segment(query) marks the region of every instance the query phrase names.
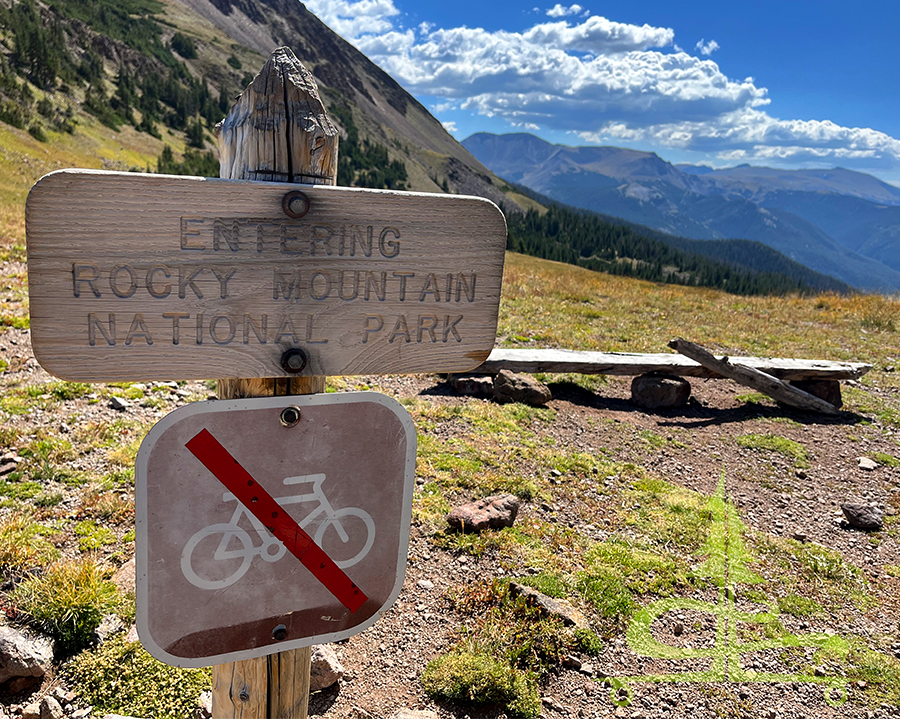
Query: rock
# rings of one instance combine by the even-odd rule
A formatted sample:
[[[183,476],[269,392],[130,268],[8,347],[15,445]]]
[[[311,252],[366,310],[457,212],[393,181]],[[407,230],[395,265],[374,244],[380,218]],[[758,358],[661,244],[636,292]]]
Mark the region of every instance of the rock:
[[[582,662],[579,658],[572,655],[567,655],[562,658],[561,662],[563,666],[571,669],[580,670],[582,666]]]
[[[351,719],[376,719],[371,713],[360,707],[353,706],[349,713]]]
[[[212,715],[212,691],[206,691],[201,693],[198,699],[198,705],[194,713],[194,719],[211,719]]]
[[[41,703],[33,703],[24,707],[22,711],[22,719],[41,719]]]
[[[318,691],[331,686],[340,680],[344,673],[344,669],[333,649],[327,645],[313,645],[312,650],[310,676],[310,691]]]
[[[538,607],[544,614],[560,618],[567,625],[581,629],[589,629],[589,624],[584,615],[567,601],[559,599],[555,599],[543,594],[532,588],[515,582],[510,582],[509,589],[512,594],[524,597],[530,603]]]
[[[390,719],[438,719],[439,716],[437,712],[429,710],[421,710],[401,709],[392,714]]]
[[[0,684],[19,677],[38,679],[44,675],[51,665],[53,659],[54,649],[52,641],[45,637],[25,634],[7,626],[0,626]]]
[[[535,406],[541,406],[552,400],[552,395],[548,387],[527,375],[515,374],[507,370],[501,370],[493,379],[493,398],[500,403],[508,403],[517,402]]]
[[[483,375],[479,376],[473,375],[451,375],[448,380],[451,387],[459,393],[466,396],[483,397],[492,397],[494,389],[494,381],[492,377]]]
[[[119,411],[125,411],[131,406],[129,402],[125,399],[117,396],[113,396],[110,400],[109,405],[112,409]]]
[[[135,558],[132,557],[122,565],[113,575],[111,580],[124,595],[135,591]]]
[[[40,719],[64,719],[65,713],[57,699],[49,695],[42,698],[40,706]]]
[[[684,631],[684,627],[681,622],[677,622],[673,627],[673,634],[680,637]]]
[[[840,382],[836,380],[820,379],[806,379],[804,380],[790,380],[789,384],[807,393],[824,400],[835,406],[835,408],[841,408],[843,404],[841,392]]]
[[[461,506],[454,509],[447,515],[446,520],[451,527],[466,532],[478,532],[488,529],[496,529],[513,526],[521,501],[515,496],[507,494],[488,497]]]
[[[870,505],[847,503],[841,505],[841,509],[847,521],[852,527],[866,531],[876,531],[882,529],[883,525],[883,515],[877,508]]]
[[[70,715],[70,719],[87,719],[92,715],[93,707],[85,707],[76,710]]]
[[[421,589],[428,591],[434,590],[434,583],[426,579],[422,579],[417,582],[417,586]]]
[[[113,635],[125,630],[125,626],[121,619],[116,614],[110,614],[103,617],[100,623],[92,633],[92,638],[99,643],[103,643]]]
[[[858,457],[858,468],[868,471],[872,471],[878,468],[879,464],[873,460],[867,457]]]
[[[683,378],[659,373],[649,373],[635,377],[631,384],[631,401],[638,406],[645,409],[655,409],[679,407],[686,404],[691,394],[691,388],[689,382]]]

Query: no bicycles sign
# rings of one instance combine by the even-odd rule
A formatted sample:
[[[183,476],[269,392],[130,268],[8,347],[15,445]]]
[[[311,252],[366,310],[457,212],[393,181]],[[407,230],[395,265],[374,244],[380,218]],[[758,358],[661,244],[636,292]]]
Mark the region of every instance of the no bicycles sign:
[[[414,428],[408,414],[397,402],[381,394],[363,392],[201,402],[180,408],[165,417],[147,435],[138,454],[136,468],[138,632],[143,644],[158,659],[177,666],[198,667],[256,657],[312,644],[344,639],[372,625],[399,594],[404,579],[414,478],[416,444]]]

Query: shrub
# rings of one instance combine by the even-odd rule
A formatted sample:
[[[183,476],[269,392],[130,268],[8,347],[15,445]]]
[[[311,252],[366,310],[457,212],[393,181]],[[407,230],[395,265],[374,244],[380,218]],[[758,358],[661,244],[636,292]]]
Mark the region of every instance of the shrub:
[[[194,716],[199,695],[210,688],[210,674],[208,669],[188,670],[168,666],[154,659],[136,642],[128,642],[122,633],[106,642],[98,649],[81,653],[66,667],[65,671],[79,697],[93,706],[97,716],[112,713],[161,719]]]
[[[102,618],[116,607],[119,601],[117,589],[113,583],[105,579],[98,563],[92,557],[82,559],[60,561],[50,566],[42,575],[31,577],[20,583],[12,593],[12,601],[29,622],[56,640],[58,652],[69,654],[86,647],[93,631],[99,624]]]
[[[532,674],[514,668],[485,654],[472,653],[468,651],[455,651],[430,661],[423,673],[422,681],[427,693],[432,697],[467,703],[503,705],[511,714],[524,717],[534,717],[540,712],[540,699],[537,684]]]

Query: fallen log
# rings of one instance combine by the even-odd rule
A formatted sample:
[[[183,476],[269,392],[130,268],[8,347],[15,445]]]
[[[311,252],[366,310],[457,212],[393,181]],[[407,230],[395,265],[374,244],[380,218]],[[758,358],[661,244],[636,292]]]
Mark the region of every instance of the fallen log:
[[[727,357],[717,358],[701,346],[680,337],[669,342],[667,346],[692,359],[720,375],[764,393],[779,402],[803,409],[834,415],[838,414],[838,410],[833,404],[794,387],[773,376],[742,364],[743,358],[738,358],[734,361]]]

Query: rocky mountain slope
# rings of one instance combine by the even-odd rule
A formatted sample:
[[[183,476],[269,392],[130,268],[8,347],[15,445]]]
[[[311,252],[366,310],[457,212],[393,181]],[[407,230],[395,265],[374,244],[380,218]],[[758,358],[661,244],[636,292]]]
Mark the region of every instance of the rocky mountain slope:
[[[493,135],[481,132],[466,139],[462,144],[498,175],[564,202],[652,227],[667,233],[702,240],[733,238],[756,240],[817,271],[828,274],[865,290],[894,292],[900,288],[900,191],[871,177],[848,171],[791,173],[760,168],[737,168],[722,171],[676,167],[653,153],[610,147],[570,147],[551,144],[527,134]]]

